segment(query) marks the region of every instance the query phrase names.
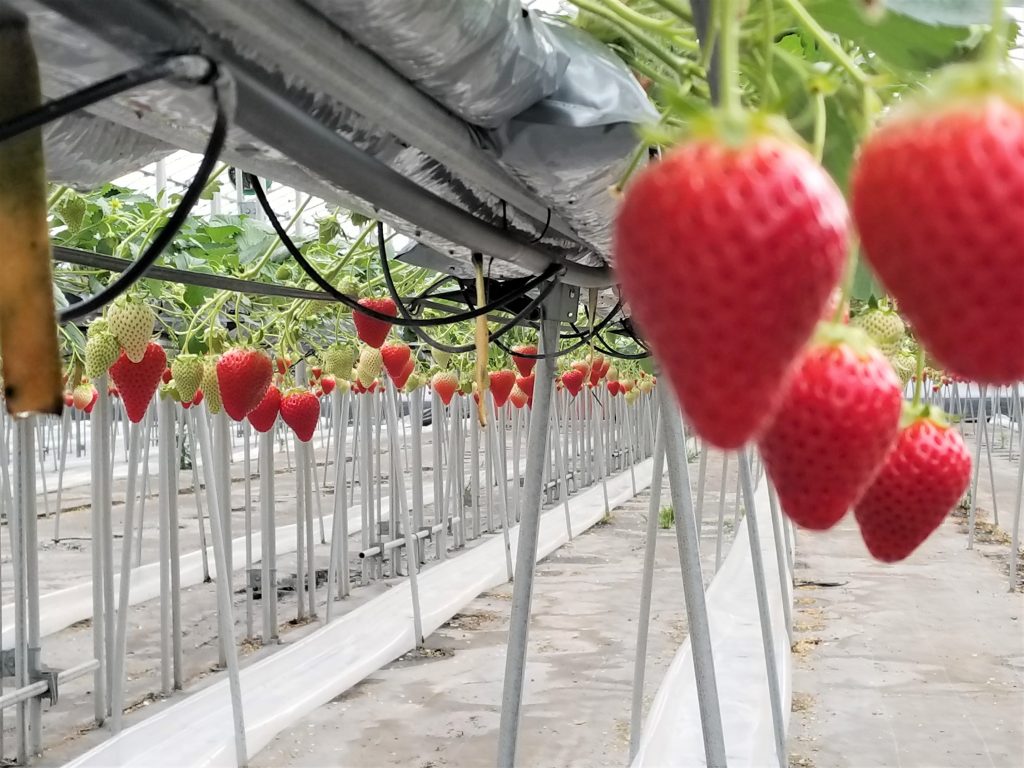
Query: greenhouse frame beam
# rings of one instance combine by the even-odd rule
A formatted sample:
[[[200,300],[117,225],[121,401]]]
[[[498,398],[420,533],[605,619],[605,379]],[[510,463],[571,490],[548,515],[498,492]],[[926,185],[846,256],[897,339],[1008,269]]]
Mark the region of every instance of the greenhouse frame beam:
[[[308,168],[317,168],[319,176],[375,206],[375,212],[389,212],[449,241],[458,243],[471,250],[501,259],[538,275],[554,263],[561,263],[565,271],[560,278],[563,283],[588,288],[605,288],[615,284],[610,267],[590,267],[558,259],[555,255],[533,244],[520,242],[506,232],[495,228],[422,187],[360,149],[246,71],[234,69],[237,97],[236,123],[245,131]]]

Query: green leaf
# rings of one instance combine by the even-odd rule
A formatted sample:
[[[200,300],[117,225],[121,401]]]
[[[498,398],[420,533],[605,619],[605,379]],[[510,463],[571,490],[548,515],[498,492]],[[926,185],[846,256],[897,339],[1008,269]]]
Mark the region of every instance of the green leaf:
[[[867,301],[873,296],[880,296],[885,294],[884,290],[878,285],[870,269],[862,257],[858,261],[855,273],[851,294],[852,298]]]
[[[341,231],[341,227],[336,217],[333,216],[322,219],[318,221],[318,240],[320,244],[326,244],[336,238]]]
[[[185,287],[183,298],[186,303],[192,307],[199,307],[205,300],[214,295],[215,289],[200,286],[190,285]]]
[[[84,198],[72,192],[66,192],[59,205],[59,214],[71,233],[76,235],[81,229],[82,225],[87,209],[87,204]]]
[[[960,26],[934,26],[893,11],[886,13],[878,23],[869,22],[850,0],[811,0],[805,6],[826,29],[856,43],[861,48],[874,52],[894,68],[916,71],[926,71],[961,59],[973,35],[971,28]]]

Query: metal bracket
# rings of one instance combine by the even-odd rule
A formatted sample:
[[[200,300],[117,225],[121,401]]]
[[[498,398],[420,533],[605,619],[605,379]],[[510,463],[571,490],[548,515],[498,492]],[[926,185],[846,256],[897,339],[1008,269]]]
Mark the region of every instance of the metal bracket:
[[[59,697],[58,678],[60,670],[54,669],[42,664],[39,668],[30,672],[30,683],[42,681],[47,683],[48,687],[44,693],[39,694],[40,697],[46,697],[49,699],[51,706],[56,705]]]
[[[47,690],[39,694],[39,697],[47,697],[52,705],[57,704],[59,695],[58,682],[58,676],[61,670],[55,669],[39,664],[40,648],[29,648],[29,662],[28,683],[32,684],[41,681],[47,683]],[[0,676],[7,678],[15,678],[15,649],[3,649],[0,653]]]
[[[580,289],[576,286],[561,283],[546,300],[546,307],[552,319],[557,319],[561,322],[575,322],[577,318],[580,295]]]
[[[3,649],[0,653],[0,676],[6,678],[15,676],[15,652],[13,648],[11,649]]]

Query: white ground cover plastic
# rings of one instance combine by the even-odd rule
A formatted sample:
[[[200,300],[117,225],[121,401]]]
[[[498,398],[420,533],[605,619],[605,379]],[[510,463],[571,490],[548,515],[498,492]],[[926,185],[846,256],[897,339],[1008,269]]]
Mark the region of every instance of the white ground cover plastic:
[[[40,632],[42,637],[54,634],[75,623],[92,617],[92,581],[90,579],[69,587],[40,596]],[[132,569],[129,604],[136,605],[160,596],[160,563],[152,562]],[[182,589],[202,583],[204,579],[202,550],[195,550],[180,557],[180,581]],[[295,524],[276,527],[276,551],[278,555],[294,553],[296,545]],[[2,614],[5,618],[0,643],[5,650],[14,646],[14,603],[3,605]],[[362,531],[361,508],[358,504],[349,508],[349,535]],[[246,553],[245,536],[232,539],[233,563],[244,563]],[[207,548],[208,569],[211,577],[217,576],[212,543]],[[388,519],[391,497],[383,496],[380,514],[382,520]],[[434,493],[432,483],[423,489],[424,505],[432,505]],[[261,534],[257,531],[252,533],[252,552],[261,553]],[[324,506],[324,521],[330,520],[332,503]],[[330,543],[332,536],[330,524],[325,524],[325,538]],[[116,595],[120,581],[119,573],[114,573],[114,590]],[[254,518],[259,510],[254,509]]]
[[[288,647],[240,671],[248,747],[251,757],[268,744],[275,735],[415,646],[409,585],[407,580]],[[235,766],[232,718],[227,680],[222,679],[128,729],[67,764],[71,766]],[[472,549],[424,571],[419,578],[424,633],[433,632],[479,594],[507,580],[502,536],[494,536]],[[574,535],[586,531],[605,515],[602,486],[597,484],[569,500]],[[568,541],[564,511],[560,504],[542,515],[537,558],[543,558]],[[613,508],[634,497],[628,470],[608,480],[608,500]],[[652,463],[649,459],[635,466],[637,491],[649,486]],[[514,557],[517,549],[519,526],[509,531]]]
[[[732,768],[763,768],[777,765],[767,680],[747,530],[748,517],[743,518],[728,555],[707,591],[707,605],[728,764]],[[639,750],[631,767],[706,766],[698,707],[691,646],[688,638],[681,646],[660,685],[645,722]],[[766,482],[762,481],[755,494],[758,529],[763,553],[784,716],[788,725],[792,692],[790,645],[783,611],[783,600],[792,600],[791,588],[780,583]]]

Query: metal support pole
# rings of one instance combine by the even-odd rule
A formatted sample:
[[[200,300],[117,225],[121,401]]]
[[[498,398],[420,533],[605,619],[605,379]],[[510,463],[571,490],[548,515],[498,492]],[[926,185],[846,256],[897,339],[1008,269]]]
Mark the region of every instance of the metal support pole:
[[[329,623],[332,618],[335,590],[341,598],[348,594],[348,527],[346,498],[345,494],[346,472],[345,448],[347,428],[347,407],[348,393],[342,394],[336,391],[332,396],[332,420],[335,424],[335,473],[332,533],[328,570],[326,619]]]
[[[779,574],[785,624],[791,645],[792,643],[792,612],[791,608],[792,590],[792,583],[786,561],[786,550],[785,533],[775,487],[769,482],[768,489],[777,567]]]
[[[418,559],[416,542],[413,531],[403,482],[401,477],[403,472],[402,455],[398,445],[399,439],[397,433],[398,420],[396,402],[397,397],[393,383],[389,380],[386,386],[385,397],[385,405],[388,411],[389,435],[398,478],[393,479],[390,513],[394,518],[396,514],[396,505],[400,514],[404,531],[406,560],[412,604],[414,632],[417,646],[423,642],[423,635],[418,586]],[[397,487],[397,494],[393,493]]]
[[[53,541],[60,542],[60,523],[64,477],[70,432],[72,409],[66,407],[62,413],[61,426],[61,443],[59,459],[58,480],[56,499]]]
[[[513,768],[516,764],[516,753],[521,712],[534,573],[539,537],[542,490],[541,483],[541,468],[546,459],[548,424],[551,412],[554,357],[538,360],[535,387],[534,427],[528,435],[522,515],[519,531],[516,564],[500,718],[497,763],[500,768]],[[550,355],[558,346],[559,321],[548,316],[547,307],[542,307],[541,336],[541,351]]]
[[[92,606],[93,654],[98,663],[93,682],[94,715],[97,725],[101,725],[106,718],[106,685],[107,679],[106,660],[104,583],[103,579],[104,531],[103,518],[110,513],[104,506],[103,479],[110,473],[110,451],[104,449],[103,437],[110,434],[107,426],[100,420],[104,413],[98,400],[92,415],[90,434],[91,474],[91,522]],[[107,386],[106,373],[93,381],[98,391],[105,391]]]
[[[124,705],[124,686],[126,674],[127,616],[130,604],[130,590],[132,554],[132,546],[134,538],[135,492],[139,467],[143,425],[139,423],[131,423],[129,434],[128,474],[123,526],[122,553],[119,575],[119,596],[115,640],[115,654],[113,662],[112,715],[112,729],[114,733],[120,732]]]
[[[103,635],[105,660],[102,664],[105,674],[105,683],[103,690],[105,694],[104,707],[107,716],[111,713],[112,682],[115,634],[112,511],[112,470],[114,443],[113,405],[107,387],[107,376],[98,377],[98,396],[92,416],[93,421],[91,427],[100,433],[98,447],[101,453],[93,460],[105,467],[99,478],[102,498],[99,507],[93,507],[93,514],[99,516],[102,526],[100,543],[102,547],[103,619],[104,626]]]
[[[311,619],[317,617],[316,576],[316,565],[313,514],[313,478],[315,474],[315,462],[312,442],[302,442],[296,441],[296,461],[302,465],[302,471],[300,475],[302,484],[302,492],[305,498],[306,566],[306,591],[308,615]]]
[[[976,513],[978,502],[978,493],[980,486],[980,470],[982,445],[985,432],[983,425],[985,418],[985,398],[987,387],[979,384],[979,391],[976,427],[976,449],[973,469],[974,475],[971,486],[971,496],[968,520],[968,538],[967,549],[973,549],[975,533]]]
[[[158,507],[160,606],[160,628],[161,690],[166,697],[172,690],[171,636],[170,569],[171,554],[170,545],[170,497],[175,492],[174,481],[177,470],[173,427],[175,403],[172,399],[166,398],[159,401],[158,428]]]
[[[717,573],[721,565],[724,533],[724,517],[726,501],[727,482],[729,458],[729,453],[723,453],[722,469],[722,473],[718,503],[717,529],[716,538],[715,561],[715,572]]]
[[[35,475],[33,441],[33,418],[14,419],[13,459],[14,463],[13,492],[13,504],[8,521],[11,542],[14,601],[14,660],[15,688],[22,688],[29,684],[34,662],[29,635],[28,603],[27,594],[29,588],[26,565],[27,555],[26,526],[28,517],[35,515]],[[23,700],[16,705],[16,746],[18,764],[27,764],[30,747],[30,718],[28,701]]]
[[[636,645],[635,645],[629,744],[629,757],[631,762],[638,750],[641,735],[644,683],[654,571],[659,512],[661,503],[664,465],[664,442],[660,434],[655,437],[655,442],[646,533]]]
[[[780,768],[786,768],[788,764],[786,745],[785,718],[783,710],[779,676],[774,647],[774,636],[768,599],[764,565],[754,495],[754,488],[746,449],[740,449],[738,456],[738,470],[745,502],[747,529],[762,639],[775,740],[776,754]]]
[[[252,580],[253,566],[253,547],[252,542],[253,530],[252,507],[251,470],[251,425],[247,420],[242,423],[243,445],[243,481],[245,548],[245,588],[246,602],[245,606],[246,638],[254,638],[254,610]]]
[[[1009,589],[1012,593],[1017,588],[1019,547],[1020,547],[1020,524],[1022,508],[1024,501],[1024,423],[1020,432],[1020,452],[1018,456],[1018,467],[1015,505],[1011,535],[1011,549],[1009,567]]]
[[[263,610],[263,627],[262,636],[264,645],[278,637],[277,618],[276,549],[274,474],[274,432],[273,429],[261,434],[259,455],[260,467],[261,563],[261,598]]]
[[[217,575],[216,586],[218,629],[221,641],[220,646],[225,651],[234,724],[235,737],[236,765],[241,768],[248,764],[245,726],[240,685],[238,659],[234,635],[234,622],[230,579],[224,577],[227,571],[226,543],[219,504],[216,494],[211,494],[210,518]],[[195,421],[202,453],[204,478],[208,487],[213,487],[215,483],[212,462],[213,449],[207,421],[200,415]]]
[[[668,386],[659,386],[657,390],[661,409],[661,427],[663,434],[681,569],[685,604],[691,644],[706,763],[709,768],[726,768],[726,756],[712,647],[700,561],[699,541],[690,488],[685,439],[677,405]]]
[[[184,438],[184,419],[180,420],[182,428],[180,432],[176,429],[179,414],[184,412],[183,408],[172,403],[170,410],[171,418],[168,422],[172,438],[171,450],[173,454],[167,468],[169,475],[168,516],[168,548],[170,559],[171,636],[171,647],[173,664],[172,685],[175,690],[181,690],[184,671],[183,665],[181,611],[180,545],[179,538],[179,516],[178,505],[180,460]]]

